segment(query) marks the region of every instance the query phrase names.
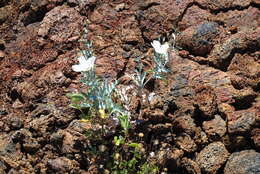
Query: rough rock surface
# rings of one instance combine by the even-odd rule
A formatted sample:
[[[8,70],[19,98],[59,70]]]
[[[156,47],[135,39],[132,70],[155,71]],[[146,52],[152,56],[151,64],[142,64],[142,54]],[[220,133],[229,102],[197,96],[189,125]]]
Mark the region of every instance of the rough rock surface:
[[[165,39],[178,48],[169,50],[170,60],[168,65],[171,72],[167,76],[167,82],[153,81],[146,86],[145,95],[155,97],[142,106],[143,114],[136,120],[131,141],[135,142],[140,140],[149,154],[154,151],[156,163],[167,168],[169,173],[242,173],[259,173],[259,161],[260,135],[260,72],[259,49],[260,23],[259,0],[122,0],[111,1],[107,0],[28,0],[16,1],[0,0],[0,173],[101,173],[99,165],[111,156],[107,151],[104,158],[93,159],[88,156],[89,142],[85,135],[85,130],[99,129],[99,125],[91,125],[79,121],[79,113],[68,107],[69,101],[65,94],[78,91],[85,87],[79,82],[80,74],[72,71],[71,66],[77,63],[77,52],[85,46],[79,42],[85,25],[89,26],[87,39],[93,43],[93,50],[96,56],[97,74],[112,78],[118,78],[122,86],[132,88],[128,91],[132,101],[130,107],[133,112],[140,110],[140,103],[134,94],[137,92],[132,89],[133,84],[125,74],[132,74],[136,65],[135,58],[141,58],[145,63],[146,69],[150,68],[153,50],[150,43],[155,39]],[[108,137],[112,136],[117,129],[113,126]],[[137,136],[140,131],[144,134],[143,139]],[[173,40],[172,33],[176,35],[176,41]],[[110,152],[114,146],[108,146]],[[133,114],[132,119],[138,118]]]
[[[207,121],[203,122],[203,128],[207,134],[208,136],[209,137],[214,139],[215,138],[217,139],[224,136],[225,134],[227,129],[226,128],[226,122],[218,115],[216,115],[215,118],[209,121]]]
[[[196,161],[199,165],[202,171],[202,172],[209,173],[217,173],[218,169],[224,165],[229,155],[229,153],[226,149],[224,145],[220,142],[214,142],[216,143],[212,143],[207,146],[197,155],[196,160]]]
[[[260,173],[260,153],[256,152],[253,150],[243,150],[245,151],[236,152],[231,154],[226,164],[224,171],[225,174],[255,174]]]

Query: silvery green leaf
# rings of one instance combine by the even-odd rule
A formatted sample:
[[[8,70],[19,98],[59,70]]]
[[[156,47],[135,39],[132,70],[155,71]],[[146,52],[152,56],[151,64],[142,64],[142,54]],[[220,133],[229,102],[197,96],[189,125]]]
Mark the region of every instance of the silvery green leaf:
[[[82,108],[89,108],[93,106],[92,104],[84,102],[84,103],[78,105]]]

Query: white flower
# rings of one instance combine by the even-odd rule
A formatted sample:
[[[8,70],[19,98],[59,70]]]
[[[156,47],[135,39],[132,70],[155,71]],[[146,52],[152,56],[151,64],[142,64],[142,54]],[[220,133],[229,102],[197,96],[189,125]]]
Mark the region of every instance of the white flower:
[[[167,56],[167,52],[169,48],[169,44],[167,42],[162,45],[161,44],[159,41],[155,40],[151,43],[151,44],[155,50],[155,52],[160,53],[158,54],[162,54],[166,56]]]
[[[96,57],[94,56],[89,57],[91,58],[85,59],[87,58],[83,55],[79,57],[78,58],[79,64],[77,65],[73,65],[72,67],[73,71],[77,72],[88,71],[94,68],[95,62]]]
[[[151,152],[149,153],[150,157],[154,157],[155,155],[155,153],[153,152]]]

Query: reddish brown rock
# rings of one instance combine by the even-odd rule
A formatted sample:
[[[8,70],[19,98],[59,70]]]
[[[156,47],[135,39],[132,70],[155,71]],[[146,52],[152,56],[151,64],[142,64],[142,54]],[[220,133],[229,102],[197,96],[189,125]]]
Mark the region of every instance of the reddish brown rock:
[[[256,128],[252,130],[251,133],[251,137],[253,140],[255,145],[258,150],[260,149],[260,129],[258,128]]]
[[[222,70],[227,70],[234,55],[237,51],[238,50],[242,51],[243,50],[249,50],[249,49],[253,50],[257,50],[258,47],[259,49],[259,44],[260,28],[256,28],[258,29],[249,29],[244,31],[244,30],[237,33],[226,39],[220,43],[215,45],[210,54],[208,58],[211,63],[216,67]]]
[[[38,89],[37,88],[33,83],[29,82],[21,82],[23,83],[19,83],[13,90],[17,91],[23,99],[24,100],[35,99],[39,97],[42,93],[42,90]],[[30,93],[27,92],[30,91]]]
[[[63,130],[58,133],[64,137],[63,139],[62,148],[63,149],[61,149],[63,153],[76,153],[80,152],[86,148],[88,143],[87,138],[86,136],[78,132],[69,129],[67,130]]]
[[[204,121],[203,124],[203,128],[209,138],[210,137],[212,139],[218,139],[224,136],[226,132],[226,123],[219,115],[215,115],[215,118],[209,121]]]
[[[158,151],[155,154],[154,152],[150,153],[150,156],[149,158],[154,159],[152,158],[156,159],[157,163],[161,165],[165,165],[169,170],[174,170],[174,167],[176,167],[176,162],[180,160],[181,160],[182,156],[183,158],[184,153],[183,151],[177,148],[169,148],[169,144],[168,143],[168,148],[166,147],[162,148]],[[154,155],[151,156],[151,154],[152,154]]]
[[[221,142],[214,142],[205,147],[196,157],[196,161],[199,165],[201,169],[202,172],[209,173],[217,173],[218,169],[222,167],[223,163],[224,165],[229,156],[229,153],[225,147]]]
[[[244,1],[238,0],[234,0],[236,1],[230,0],[220,0],[214,1],[200,0],[196,0],[197,4],[198,3],[205,8],[212,10],[223,10],[231,8],[240,7],[244,7],[248,6],[251,2],[251,0],[242,0]]]
[[[79,167],[79,165],[76,161],[68,159],[69,158],[63,157],[58,157],[60,158],[52,159],[48,160],[48,164],[47,162],[48,167],[48,171],[50,172],[54,172],[60,174],[64,173],[65,172],[72,172],[72,171],[76,172]]]
[[[228,132],[231,134],[243,134],[248,133],[251,129],[256,123],[256,121],[257,113],[255,109],[247,109],[249,110],[245,110],[237,111],[230,115],[230,117],[228,117]]]
[[[256,60],[254,55],[252,56],[246,54],[240,55],[242,54],[235,54],[227,70],[231,74],[231,78],[232,82],[236,88],[241,89],[250,86],[254,88],[257,88],[257,85],[259,85],[260,77],[260,63]]]
[[[199,56],[204,56],[210,52],[212,48],[215,43],[214,40],[218,35],[220,32],[220,27],[217,23],[213,22],[205,22],[200,24],[194,25],[188,28],[181,33],[177,39],[177,45],[181,47],[182,48],[189,50],[192,54]]]
[[[203,128],[197,127],[195,132],[195,136],[193,138],[195,142],[198,146],[201,145],[199,146],[204,146],[209,143],[209,140],[206,133],[201,129]]]
[[[12,115],[10,119],[9,121],[8,119],[8,124],[10,128],[11,129],[15,130],[16,129],[20,129],[23,125],[23,120],[20,118],[16,116]]]
[[[5,55],[6,56],[4,52],[0,50],[0,61],[4,59]]]
[[[28,128],[32,131],[35,136],[48,136],[47,132],[48,133],[51,133],[49,132],[53,131],[55,124],[55,118],[51,114],[49,115],[42,115],[41,117],[34,119],[30,122]]]
[[[188,158],[184,157],[181,161],[181,166],[183,171],[184,170],[185,173],[190,174],[201,174],[201,170],[198,164],[194,161]]]
[[[260,153],[256,152],[253,150],[243,150],[245,151],[236,152],[231,154],[227,162],[224,170],[224,174],[256,174],[260,172]]]
[[[7,156],[11,155],[11,156],[15,155],[16,151],[16,147],[15,144],[10,137],[8,137],[5,135],[3,135],[0,140],[0,152],[1,156]]]
[[[233,114],[235,110],[234,106],[232,106],[226,103],[222,103],[218,105],[218,109],[221,114],[222,115],[227,118],[228,116],[230,118],[232,114]]]
[[[88,37],[93,43],[93,48],[95,49],[95,53],[97,53],[97,62],[96,60],[97,68],[97,74],[102,75],[113,77],[117,76],[117,73],[122,71],[125,67],[128,62],[124,59],[124,55],[129,55],[127,58],[131,56],[135,57],[141,55],[141,52],[139,51],[138,55],[133,55],[136,51],[135,47],[137,47],[143,44],[142,31],[138,28],[139,24],[135,17],[133,11],[129,8],[126,2],[124,6],[125,10],[118,12],[116,6],[112,8],[113,4],[106,4],[104,3],[94,10],[90,17],[91,24],[88,26],[90,31]]]
[[[7,5],[9,6],[1,7],[0,10],[0,24],[4,23],[8,18],[9,15],[7,14],[11,14],[9,13],[13,10],[11,5]]]
[[[140,22],[140,26],[146,39],[151,40],[157,39],[158,38],[167,31],[168,31],[172,30],[174,26],[172,25],[178,22],[178,18],[183,14],[185,10],[189,5],[192,1],[190,0],[175,1],[167,0],[162,0],[158,1],[152,0],[150,1],[145,2],[147,3],[140,2],[138,3],[140,11],[139,11],[137,15]]]
[[[204,22],[208,20],[212,15],[209,11],[202,9],[195,5],[194,5],[187,9],[187,10],[184,15],[182,19],[178,24],[179,29],[182,31],[192,26],[193,26],[204,23]]]
[[[189,98],[191,104],[193,101],[190,99],[194,98],[194,90],[200,86],[206,86],[215,90],[212,94],[213,98],[216,97],[215,100],[211,99],[214,104],[215,101],[218,105],[222,103],[227,103],[231,104],[236,101],[242,101],[246,99],[250,96],[255,96],[255,92],[249,89],[238,90],[233,87],[231,80],[228,74],[219,70],[212,68],[207,67],[203,65],[200,65],[189,60],[180,58],[175,52],[171,52],[171,64],[170,62],[171,70],[177,74],[173,76],[174,80],[172,83],[171,95],[174,95],[175,97],[180,96],[185,94],[185,98]]]
[[[194,136],[196,130],[196,126],[193,119],[189,116],[188,115],[186,116],[181,116],[176,118],[173,124],[175,125],[175,129],[176,127],[180,132],[180,130],[190,135],[190,136]]]
[[[21,2],[20,3],[19,10],[23,13],[20,13],[20,19],[26,27],[28,25],[42,20],[45,14],[53,8],[59,3],[61,3],[62,0],[46,0],[38,1],[40,0],[33,1],[25,0]]]
[[[154,153],[162,166],[166,164],[170,171],[180,170],[187,173],[213,173],[217,170],[223,174],[223,163],[220,157],[223,146],[208,144],[212,136],[222,136],[224,127],[223,120],[215,118],[209,121],[217,112],[228,121],[229,129],[225,136],[230,138],[228,148],[231,152],[241,149],[258,147],[259,110],[256,106],[258,102],[257,96],[259,91],[258,76],[258,53],[259,42],[258,21],[259,15],[258,0],[216,1],[203,0],[161,1],[150,0],[140,1],[136,0],[106,1],[91,0],[87,1],[71,0],[34,0],[10,1],[2,0],[0,4],[0,31],[1,35],[0,48],[4,53],[0,58],[0,128],[1,132],[0,145],[0,167],[9,173],[94,173],[98,173],[98,161],[93,160],[83,152],[88,148],[89,143],[84,134],[84,129],[95,129],[96,125],[82,124],[73,120],[78,119],[78,114],[66,107],[69,103],[65,93],[83,89],[79,81],[79,73],[72,72],[71,65],[77,62],[75,57],[79,45],[78,40],[84,24],[83,20],[88,18],[89,39],[93,44],[93,49],[97,58],[97,72],[114,78],[132,72],[136,65],[132,60],[137,57],[150,61],[152,53],[151,40],[169,35],[172,30],[180,29],[186,33],[180,35],[189,43],[186,50],[182,51],[182,55],[185,59],[179,57],[177,51],[172,51],[169,65],[172,71],[167,78],[169,88],[163,88],[155,82],[155,94],[161,97],[159,102],[155,102],[151,108],[146,107],[147,121],[151,121],[149,115],[160,119],[153,119],[154,127],[158,137],[165,138],[160,149]],[[207,147],[199,154],[203,160],[197,161],[183,157],[197,154],[194,145],[200,148]],[[248,163],[240,159],[243,168],[250,172],[253,162]],[[218,34],[212,33],[212,23],[218,23]],[[140,106],[137,100],[133,100],[134,107],[130,107],[132,112]],[[204,57],[192,56],[189,52],[196,55],[202,52]],[[88,160],[92,163],[90,167],[85,165]],[[199,64],[186,59],[199,60]],[[178,141],[174,144],[173,138],[177,136]],[[173,145],[178,145],[182,149],[175,149]],[[255,121],[251,122],[252,115],[254,115]],[[194,39],[188,32],[193,32]],[[252,133],[249,138],[246,133]],[[255,166],[251,171],[257,171]],[[130,92],[135,99],[135,94]],[[129,136],[130,140],[136,140]],[[152,91],[149,86],[148,92]],[[167,130],[167,135],[163,134]],[[208,165],[212,161],[212,166]]]
[[[222,22],[232,33],[238,32],[242,30],[246,30],[259,27],[259,18],[260,16],[259,9],[252,7],[248,7],[250,8],[240,11],[242,10],[230,10],[226,12],[223,12],[219,13],[215,16],[212,18],[216,21]]]
[[[217,111],[217,103],[216,96],[214,91],[215,90],[210,87],[204,86],[203,85],[195,88],[196,93],[195,100],[196,103],[195,103],[198,107],[198,108],[202,113],[205,117],[210,118],[212,118]]]
[[[187,134],[183,134],[183,135],[177,137],[176,142],[176,143],[179,147],[179,148],[188,153],[191,153],[197,150],[197,147],[195,143],[192,138],[188,135]]]
[[[79,14],[75,9],[66,7],[67,6],[58,6],[46,14],[38,30],[38,35],[39,35],[44,38],[48,38],[53,41],[59,43],[65,43],[78,40],[80,37],[81,30],[83,23],[83,17],[79,15]]]

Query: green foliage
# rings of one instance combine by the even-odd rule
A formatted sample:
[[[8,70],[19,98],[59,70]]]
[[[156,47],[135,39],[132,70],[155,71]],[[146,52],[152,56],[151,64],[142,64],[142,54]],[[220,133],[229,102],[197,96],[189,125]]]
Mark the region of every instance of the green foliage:
[[[102,77],[96,75],[95,68],[95,57],[91,49],[91,43],[85,39],[83,39],[86,49],[81,52],[81,56],[77,59],[79,59],[80,64],[71,68],[77,72],[81,72],[82,77],[81,82],[88,88],[84,91],[79,93],[70,93],[66,95],[71,99],[70,107],[79,110],[84,121],[92,123],[98,123],[102,128],[98,130],[87,130],[86,133],[92,142],[97,141],[104,141],[104,130],[107,124],[107,120],[113,118],[119,122],[122,130],[119,134],[115,135],[112,141],[114,145],[112,149],[112,161],[106,161],[105,167],[113,174],[155,174],[159,172],[159,168],[154,164],[147,161],[145,150],[141,143],[133,142],[130,141],[129,133],[129,129],[131,129],[130,116],[130,112],[114,101],[117,92],[116,87],[118,83],[117,81]],[[166,67],[168,60],[168,55],[167,50],[169,47],[168,43],[161,45],[158,41],[152,43],[152,45],[156,51],[153,58],[154,60],[154,65],[151,70],[145,71],[144,66],[140,58],[136,60],[137,65],[134,74],[129,75],[138,88],[138,95],[142,93],[140,92],[151,79],[159,79],[167,81],[164,74],[170,71]],[[100,152],[96,146],[90,143],[89,146],[89,153],[95,156],[102,155],[104,151]],[[106,145],[111,144],[109,140],[104,142]]]
[[[144,70],[144,66],[140,58],[136,59],[137,65],[134,74],[128,75],[139,88],[139,89],[143,89],[148,82],[152,79],[165,79],[165,74],[169,72],[169,71],[166,67],[166,65],[168,57],[165,57],[169,55],[166,55],[158,53],[155,53],[153,58],[154,60],[154,64],[155,64],[153,68],[147,71]],[[150,74],[150,75],[147,79],[147,75]]]
[[[155,174],[159,172],[159,168],[154,164],[147,162],[143,151],[142,152],[143,148],[142,144],[138,143],[130,142],[126,142],[124,138],[122,137],[114,137],[114,142],[116,146],[116,150],[114,150],[118,152],[113,155],[113,160],[106,166],[111,173],[114,174],[131,174],[135,173],[140,174]]]
[[[122,115],[118,116],[119,121],[121,126],[123,129],[124,134],[126,135],[128,132],[128,131],[131,127],[130,120],[129,121],[129,116],[127,115]]]
[[[159,167],[154,164],[146,162],[140,167],[140,171],[137,172],[137,174],[157,174],[159,171]]]

